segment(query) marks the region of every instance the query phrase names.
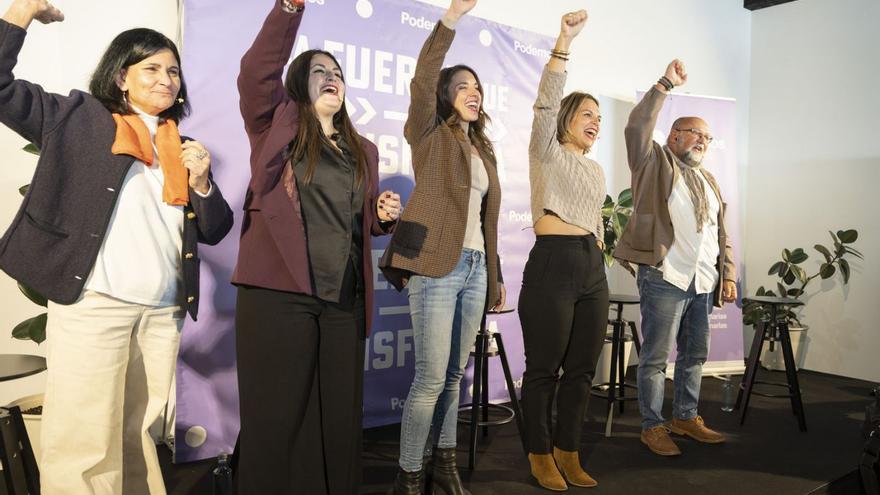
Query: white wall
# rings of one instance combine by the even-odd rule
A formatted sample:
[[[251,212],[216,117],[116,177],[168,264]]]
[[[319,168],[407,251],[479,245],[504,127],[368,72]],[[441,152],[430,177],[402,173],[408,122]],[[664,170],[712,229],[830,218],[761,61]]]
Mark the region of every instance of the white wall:
[[[830,244],[829,230],[856,228],[861,233],[856,247],[867,256],[864,262],[855,263],[849,286],[843,288],[839,277],[809,285],[804,322],[810,326],[805,368],[880,382],[880,306],[878,296],[880,280],[880,225],[872,199],[880,182],[880,138],[877,131],[880,100],[877,95],[880,80],[880,2],[876,0],[801,0],[754,13],[752,24],[752,64],[750,146],[747,175],[746,263],[749,268],[747,286],[752,291],[771,280],[765,272],[780,255],[781,248],[803,247],[814,257],[804,264],[815,273],[817,253],[811,248],[815,243]]]
[[[15,72],[17,77],[39,83],[48,90],[66,94],[72,89],[86,89],[91,72],[109,43],[120,31],[134,27],[150,27],[158,30],[175,40],[177,35],[177,0],[153,0],[146,2],[139,0],[56,0],[52,2],[66,14],[66,20],[62,23],[45,26],[35,22],[31,26]],[[14,217],[21,199],[16,189],[30,181],[36,162],[36,157],[19,151],[27,142],[0,124],[0,229],[4,230]],[[45,344],[39,347],[31,342],[17,341],[9,337],[12,328],[18,323],[39,313],[41,309],[27,300],[18,290],[14,281],[0,271],[0,353],[24,353],[45,355]],[[20,396],[42,391],[45,373],[31,377],[3,383],[0,387],[0,405]],[[0,0],[0,14],[5,13],[12,0]]]

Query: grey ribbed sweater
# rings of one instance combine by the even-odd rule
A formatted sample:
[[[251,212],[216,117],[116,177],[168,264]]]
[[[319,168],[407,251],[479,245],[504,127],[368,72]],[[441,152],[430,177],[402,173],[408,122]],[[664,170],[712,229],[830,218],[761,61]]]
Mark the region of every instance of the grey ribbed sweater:
[[[600,240],[604,239],[601,210],[606,194],[605,179],[603,169],[596,161],[563,148],[556,139],[557,119],[567,74],[552,72],[545,66],[539,86],[537,98],[534,107],[534,117],[529,148],[531,203],[533,225],[545,214],[545,210],[551,211],[564,221],[593,233]]]

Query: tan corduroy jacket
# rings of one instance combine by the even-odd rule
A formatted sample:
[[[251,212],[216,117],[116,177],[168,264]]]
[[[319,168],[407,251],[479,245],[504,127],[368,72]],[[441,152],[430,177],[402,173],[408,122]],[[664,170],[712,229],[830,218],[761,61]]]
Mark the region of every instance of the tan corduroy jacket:
[[[459,139],[447,123],[440,119],[437,112],[436,89],[445,56],[456,33],[439,22],[422,47],[411,84],[411,101],[403,135],[412,148],[415,185],[391,240],[379,263],[385,277],[399,290],[403,289],[411,274],[433,277],[444,277],[454,269],[461,256],[467,220],[471,178],[471,150],[469,142]],[[488,279],[487,303],[490,307],[497,302],[500,292],[498,283],[502,281],[497,252],[497,231],[501,194],[495,159],[481,155],[489,180],[489,187],[481,208],[481,222],[484,236]]]
[[[668,148],[654,141],[652,136],[660,110],[665,100],[665,94],[652,87],[631,113],[625,131],[625,138],[629,165],[632,175],[632,188],[634,203],[634,211],[614,251],[614,258],[634,263],[656,266],[665,258],[674,240],[674,230],[667,203],[676,180],[681,180],[678,159]],[[703,175],[711,186],[721,205],[718,215],[719,256],[716,265],[721,280],[737,281],[731,242],[728,236],[724,220],[727,205],[722,200],[718,184],[709,172],[701,168]],[[715,288],[714,306],[721,307],[721,282]]]

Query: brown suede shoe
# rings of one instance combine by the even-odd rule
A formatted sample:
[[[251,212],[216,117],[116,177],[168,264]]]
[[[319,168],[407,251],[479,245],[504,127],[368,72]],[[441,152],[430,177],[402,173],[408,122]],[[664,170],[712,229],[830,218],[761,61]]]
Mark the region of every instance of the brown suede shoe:
[[[700,442],[713,444],[725,442],[725,437],[721,434],[705,426],[701,416],[696,416],[695,418],[688,420],[673,419],[669,426],[670,431],[676,434],[689,436],[694,439]]]
[[[642,430],[641,435],[641,442],[647,446],[650,450],[656,454],[664,456],[676,456],[682,453],[669,436],[669,431],[666,426],[660,425],[646,430]]]
[[[572,452],[564,451],[554,447],[553,456],[560,471],[564,478],[569,484],[580,487],[593,487],[597,485],[597,481],[584,471],[579,460],[579,455],[577,451]]]
[[[552,454],[535,454],[529,453],[528,457],[530,464],[532,476],[535,478],[540,486],[546,489],[559,492],[568,490],[568,486],[560,473],[554,460]]]

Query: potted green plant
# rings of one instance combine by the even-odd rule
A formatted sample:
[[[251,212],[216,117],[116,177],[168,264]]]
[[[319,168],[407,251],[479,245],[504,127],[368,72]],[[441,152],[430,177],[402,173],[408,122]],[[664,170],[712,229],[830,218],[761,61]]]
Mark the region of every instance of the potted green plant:
[[[601,211],[603,220],[604,232],[604,246],[603,255],[606,266],[611,267],[615,261],[613,254],[614,249],[624,230],[633,212],[633,205],[632,190],[628,188],[621,191],[618,196],[616,203],[610,195],[606,195],[605,201]],[[627,263],[620,264],[625,268],[635,277],[635,272],[631,265]]]
[[[785,297],[799,300],[805,293],[805,289],[815,279],[829,279],[840,273],[844,285],[848,283],[852,273],[848,256],[864,259],[862,253],[852,246],[858,240],[858,230],[848,229],[828,232],[832,240],[832,249],[820,244],[815,244],[814,248],[821,256],[818,267],[814,274],[809,274],[803,263],[810,258],[803,248],[783,249],[781,253],[781,260],[772,263],[767,275],[776,276],[776,290],[759,287],[755,294],[761,296]],[[785,319],[788,323],[792,338],[793,353],[798,363],[803,353],[799,345],[805,338],[806,326],[798,319],[801,306],[794,309],[790,308],[776,317]],[[771,317],[769,308],[759,303],[751,302],[743,306],[743,324],[754,325],[759,321],[769,321]],[[762,365],[770,369],[783,369],[781,351],[775,346],[773,352],[766,348],[762,353]]]
[[[601,211],[603,222],[604,232],[603,243],[604,241],[603,255],[606,266],[610,268],[615,262],[613,252],[633,212],[633,203],[632,192],[630,188],[626,188],[619,193],[616,202],[611,196],[607,195]],[[595,384],[606,383],[610,381],[609,371],[611,359],[612,340],[609,333],[604,343],[603,349],[598,359],[594,379]],[[631,339],[624,342],[624,363],[629,363],[633,344]],[[620,263],[631,275],[635,276],[635,271],[629,263]]]
[[[46,336],[46,331],[47,313],[44,312],[36,316],[23,321],[14,327],[12,331],[12,336],[17,339],[22,340],[31,340],[39,344],[45,340]],[[47,299],[32,289],[31,289],[18,282],[19,290],[30,300],[36,304],[43,307],[47,307]],[[40,151],[35,144],[29,144],[23,148],[23,150],[39,157]],[[19,192],[22,196],[26,195],[30,184],[19,187]]]
[[[35,458],[39,461],[40,430],[43,399],[43,393],[23,397],[11,402],[9,406],[19,406],[22,412],[22,416],[34,451]],[[12,331],[12,337],[21,340],[30,340],[40,344],[46,339],[46,333],[47,313],[44,311],[38,315],[27,319],[16,325]],[[34,290],[18,282],[18,288],[29,300],[43,308],[47,307],[48,302],[46,298]],[[39,155],[39,150],[34,144],[28,144],[23,150],[32,154]],[[25,185],[19,188],[19,193],[24,197],[30,185]]]

